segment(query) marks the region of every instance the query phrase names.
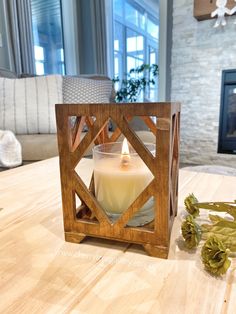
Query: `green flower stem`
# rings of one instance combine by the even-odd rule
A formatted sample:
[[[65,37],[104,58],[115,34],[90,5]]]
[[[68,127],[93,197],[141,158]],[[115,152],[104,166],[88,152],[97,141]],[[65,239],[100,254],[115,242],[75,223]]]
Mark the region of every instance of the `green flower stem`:
[[[226,221],[226,219],[221,217],[221,216],[209,214],[208,217],[213,224],[214,222],[214,224],[219,222],[222,221]]]
[[[232,251],[236,252],[236,222],[232,221],[228,221],[218,216],[210,215],[210,218],[213,224],[204,224],[200,225],[195,222],[193,217],[190,214],[181,225],[181,229],[183,237],[185,241],[185,245],[190,249],[197,247],[201,239],[206,240],[212,236],[217,236],[217,238],[223,242],[226,246],[228,248]]]
[[[210,215],[209,216],[210,220],[214,223],[212,225],[208,224],[202,224],[201,226],[202,234],[202,238],[205,239],[209,238],[211,236],[216,235],[226,246],[228,248],[232,251],[236,251],[236,222],[232,221],[229,221],[218,216]]]
[[[217,222],[212,225],[206,224],[202,224],[202,227],[209,231],[213,230],[217,232],[219,230],[223,232],[224,234],[224,231],[229,232],[234,236],[236,237],[236,223],[234,222],[227,221],[225,220],[226,221],[221,221]]]
[[[205,240],[214,235],[225,244],[225,246],[231,250],[231,251],[236,252],[236,223],[232,223],[227,221],[222,221],[213,225],[208,225],[204,224],[201,226],[202,232],[202,239],[204,239]]]
[[[202,203],[195,203],[194,206],[198,208],[210,210],[220,212],[226,212],[231,215],[234,219],[235,221],[236,219],[236,206],[232,206],[236,204],[235,203],[229,202],[204,202]]]
[[[223,242],[226,247],[231,251],[229,252],[236,253],[236,241],[233,241],[231,237],[224,236],[224,235],[211,232],[207,232],[209,233],[202,233],[202,240],[206,240],[213,236],[216,236],[219,240]]]

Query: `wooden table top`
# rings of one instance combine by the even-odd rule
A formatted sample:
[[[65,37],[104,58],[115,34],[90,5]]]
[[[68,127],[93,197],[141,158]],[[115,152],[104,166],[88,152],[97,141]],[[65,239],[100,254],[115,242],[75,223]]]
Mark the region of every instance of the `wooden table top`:
[[[195,313],[230,313],[236,313],[236,274],[231,268],[223,278],[214,278],[204,271],[198,254],[191,254],[181,249],[180,231],[181,215],[183,211],[183,200],[188,193],[194,192],[200,201],[230,201],[235,199],[236,177],[208,174],[180,170],[179,211],[172,230],[170,251],[168,261],[148,256],[140,246],[99,239],[87,239],[81,244],[65,243],[64,238],[63,221],[62,217],[58,157],[47,160],[0,173],[0,313],[126,313]],[[91,160],[83,159],[79,168],[81,176],[88,181],[91,173]]]

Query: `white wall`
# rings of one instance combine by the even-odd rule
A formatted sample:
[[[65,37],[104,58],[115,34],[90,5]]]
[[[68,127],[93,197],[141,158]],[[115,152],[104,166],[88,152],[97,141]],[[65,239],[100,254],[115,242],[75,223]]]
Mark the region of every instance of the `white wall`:
[[[220,102],[221,84],[221,73],[223,69],[231,69],[236,68],[236,43],[235,38],[236,32],[235,17],[227,17],[227,26],[215,29],[213,27],[215,20],[209,20],[198,22],[193,16],[193,0],[173,0],[173,35],[172,58],[171,66],[172,82],[171,95],[172,101],[180,101],[182,105],[181,128],[181,161],[185,163],[208,164],[218,164],[236,167],[236,155],[217,154],[218,132]]]

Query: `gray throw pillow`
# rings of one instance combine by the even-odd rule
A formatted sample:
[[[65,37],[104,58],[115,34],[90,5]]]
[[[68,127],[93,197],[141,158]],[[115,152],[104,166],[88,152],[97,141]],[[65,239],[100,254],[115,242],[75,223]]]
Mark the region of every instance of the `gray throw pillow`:
[[[107,79],[107,80],[90,79],[78,77],[64,76],[63,79],[63,103],[109,103],[111,98],[112,90],[112,81]]]

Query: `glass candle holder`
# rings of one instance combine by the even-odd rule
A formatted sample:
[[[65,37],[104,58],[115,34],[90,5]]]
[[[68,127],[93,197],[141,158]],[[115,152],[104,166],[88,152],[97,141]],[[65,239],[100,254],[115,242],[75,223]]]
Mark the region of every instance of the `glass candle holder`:
[[[124,150],[124,143],[120,142],[116,142],[114,143],[106,143],[98,145],[93,148],[94,172],[95,196],[98,202],[112,220],[115,221],[133,202],[154,178],[151,172],[139,156],[129,144]],[[154,199],[150,198],[145,204],[133,217],[128,223],[129,226],[138,226],[143,225],[154,219]],[[155,144],[146,144],[146,147],[155,155]]]

